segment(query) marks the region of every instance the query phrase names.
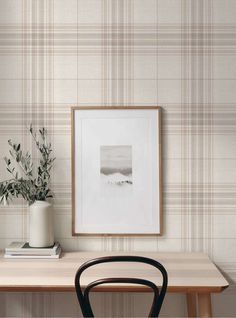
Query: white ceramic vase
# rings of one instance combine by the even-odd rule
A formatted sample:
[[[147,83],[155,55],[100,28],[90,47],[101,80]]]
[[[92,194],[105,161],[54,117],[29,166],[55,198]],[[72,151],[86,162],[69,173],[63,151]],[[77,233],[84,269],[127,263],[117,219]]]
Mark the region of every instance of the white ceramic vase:
[[[54,243],[53,217],[53,212],[52,205],[49,203],[45,201],[36,201],[31,205],[30,206],[30,221],[29,230],[30,234],[29,241],[29,245],[32,247],[39,247],[39,248],[52,246]]]

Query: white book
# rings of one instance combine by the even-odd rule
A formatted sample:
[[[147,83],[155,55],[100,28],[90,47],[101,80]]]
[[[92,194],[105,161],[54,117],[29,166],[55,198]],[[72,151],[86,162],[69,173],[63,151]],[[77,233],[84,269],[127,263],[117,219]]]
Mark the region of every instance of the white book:
[[[54,255],[25,255],[17,254],[19,255],[15,254],[6,254],[5,252],[4,257],[4,258],[13,259],[59,259],[61,254],[61,249],[59,246],[58,253]]]
[[[60,248],[60,245],[57,241],[52,247],[44,248],[34,248],[30,247],[28,242],[12,242],[9,246],[5,248],[5,254],[8,255],[35,255],[35,256],[39,255],[39,256],[43,255],[45,256],[56,255],[59,248]]]

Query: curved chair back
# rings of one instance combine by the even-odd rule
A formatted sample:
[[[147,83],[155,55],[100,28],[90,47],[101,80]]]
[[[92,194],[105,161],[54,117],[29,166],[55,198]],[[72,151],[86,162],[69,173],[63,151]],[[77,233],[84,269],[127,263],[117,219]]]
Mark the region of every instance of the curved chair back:
[[[162,264],[153,259],[145,257],[137,256],[107,256],[90,260],[81,265],[76,274],[75,279],[75,285],[77,297],[80,304],[81,310],[84,317],[94,317],[89,298],[89,292],[96,286],[108,283],[126,283],[137,284],[146,286],[150,287],[153,291],[154,295],[149,317],[158,317],[164,298],[166,293],[168,281],[168,276],[166,271]],[[88,268],[95,265],[110,262],[138,262],[148,264],[154,267],[161,272],[162,276],[162,286],[159,293],[159,288],[152,282],[148,280],[136,278],[103,278],[92,282],[85,287],[83,293],[80,282],[81,274]]]

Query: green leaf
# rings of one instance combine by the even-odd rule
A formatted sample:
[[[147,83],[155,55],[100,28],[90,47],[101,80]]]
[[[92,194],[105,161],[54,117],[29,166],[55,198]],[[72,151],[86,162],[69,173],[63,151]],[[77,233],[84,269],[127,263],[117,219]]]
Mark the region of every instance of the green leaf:
[[[8,166],[11,164],[10,158],[9,160],[7,157],[4,157],[4,160]]]
[[[39,131],[42,142],[37,139],[37,135],[34,131],[31,123],[30,132],[40,153],[39,164],[36,170],[36,175],[34,175],[34,167],[32,157],[28,152],[24,153],[21,149],[21,145],[12,143],[10,139],[8,141],[10,148],[9,152],[12,158],[12,161],[6,157],[4,159],[7,171],[13,175],[13,178],[0,184],[0,203],[7,203],[12,200],[12,198],[20,196],[31,204],[37,199],[44,200],[48,197],[53,197],[53,196],[49,187],[50,173],[55,158],[51,158],[52,149],[51,148],[51,143],[47,143],[47,136],[45,127],[39,130]],[[19,176],[18,170],[16,173],[16,168],[11,166],[13,159],[18,165],[19,169],[21,169],[24,174]]]

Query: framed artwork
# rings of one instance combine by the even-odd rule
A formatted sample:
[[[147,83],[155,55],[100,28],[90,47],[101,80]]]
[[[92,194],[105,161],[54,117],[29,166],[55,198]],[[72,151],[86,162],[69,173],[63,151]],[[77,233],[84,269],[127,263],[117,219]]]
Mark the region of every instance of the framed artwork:
[[[161,116],[161,107],[72,107],[72,207],[73,211],[72,222],[72,235],[120,235],[124,236],[133,235],[162,235],[161,155],[161,138],[160,134]]]

